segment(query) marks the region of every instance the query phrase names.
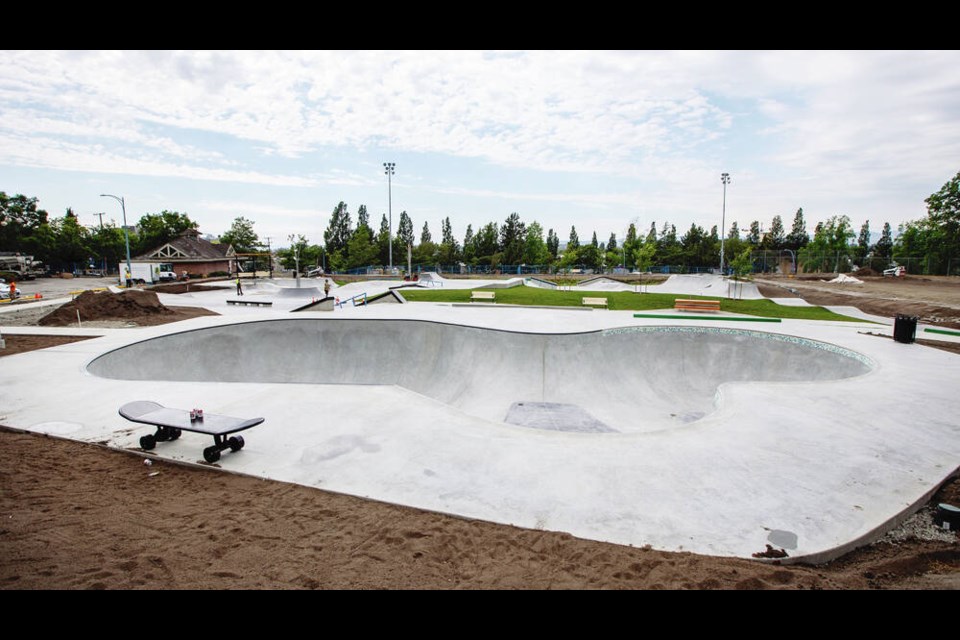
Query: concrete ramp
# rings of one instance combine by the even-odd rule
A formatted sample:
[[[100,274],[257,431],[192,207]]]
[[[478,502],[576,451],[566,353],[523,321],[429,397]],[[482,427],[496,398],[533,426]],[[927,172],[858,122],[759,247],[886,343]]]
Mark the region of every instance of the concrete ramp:
[[[273,294],[279,297],[295,297],[299,298],[304,297],[323,297],[323,291],[317,287],[303,287],[299,288],[293,287],[278,287]]]
[[[504,423],[516,403],[562,403],[563,411],[542,404],[522,413],[557,424],[565,422],[576,426],[569,430],[597,430],[627,432],[657,431],[696,421],[714,410],[718,386],[725,383],[763,381],[827,381],[862,375],[871,368],[859,354],[811,340],[746,330],[697,327],[634,327],[575,334],[529,334],[412,320],[315,319],[307,318],[249,322],[172,334],[136,343],[103,355],[90,363],[87,370],[100,377],[130,380],[174,380],[220,382],[264,382],[401,386],[483,419]]]

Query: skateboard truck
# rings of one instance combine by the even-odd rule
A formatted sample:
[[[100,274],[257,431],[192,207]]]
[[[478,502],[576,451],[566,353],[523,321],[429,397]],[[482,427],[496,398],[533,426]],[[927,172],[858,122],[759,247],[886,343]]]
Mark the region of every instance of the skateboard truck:
[[[135,401],[123,405],[119,411],[120,415],[131,421],[156,426],[156,432],[140,437],[140,447],[145,450],[153,450],[158,442],[172,441],[179,439],[184,430],[213,436],[214,444],[203,449],[204,460],[212,464],[219,460],[222,452],[228,449],[233,452],[241,450],[246,445],[242,436],[232,434],[257,426],[265,420],[261,417],[248,419],[212,414],[204,422],[203,409],[194,409],[190,410],[170,409],[151,401]]]

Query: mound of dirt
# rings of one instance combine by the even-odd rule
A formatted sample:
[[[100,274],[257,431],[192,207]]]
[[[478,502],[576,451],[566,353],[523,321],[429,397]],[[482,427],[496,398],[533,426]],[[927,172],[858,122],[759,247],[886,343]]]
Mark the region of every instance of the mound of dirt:
[[[174,311],[161,304],[156,293],[142,290],[132,289],[119,293],[86,291],[70,302],[65,304],[38,320],[39,326],[69,326],[76,322],[78,311],[81,321],[102,320],[137,320],[146,317],[174,315]]]
[[[869,267],[861,267],[852,274],[858,277],[871,276],[878,276],[883,275]]]

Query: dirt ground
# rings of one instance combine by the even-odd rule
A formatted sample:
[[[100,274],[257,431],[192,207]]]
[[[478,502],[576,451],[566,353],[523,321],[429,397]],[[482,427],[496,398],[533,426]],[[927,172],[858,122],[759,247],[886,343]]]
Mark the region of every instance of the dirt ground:
[[[898,278],[877,276],[858,276],[864,284],[842,284],[825,282],[833,278],[836,274],[806,274],[795,277],[766,274],[755,278],[761,294],[767,297],[801,297],[809,303],[817,305],[839,305],[854,306],[867,313],[893,318],[898,313],[918,316],[922,322],[947,328],[960,329],[960,276],[906,276]]]
[[[7,589],[576,589],[920,589],[960,588],[960,543],[912,540],[877,543],[822,566],[777,565],[764,562],[665,552],[578,539],[567,534],[524,529],[443,515],[284,483],[159,462],[145,467],[142,456],[36,434],[0,430],[0,588]],[[955,501],[959,489],[955,482],[949,490]]]
[[[158,461],[146,467],[143,454],[114,451],[100,446],[0,428],[0,589],[334,589],[960,589],[960,538],[933,526],[933,510],[940,501],[960,506],[960,479],[947,483],[926,507],[879,541],[822,566],[805,566],[657,551],[578,539],[566,534],[532,530],[454,517],[277,482]],[[9,335],[1,357],[82,337]],[[128,317],[99,320],[103,322],[175,322],[177,314],[126,311]],[[860,294],[856,307],[879,300]],[[818,284],[804,291],[816,296]]]
[[[124,321],[135,326],[151,326],[203,315],[218,315],[213,312],[197,307],[171,308],[161,304],[156,292],[133,289],[121,293],[86,291],[70,301],[54,309],[37,321],[39,326],[65,327],[85,322],[98,321]]]

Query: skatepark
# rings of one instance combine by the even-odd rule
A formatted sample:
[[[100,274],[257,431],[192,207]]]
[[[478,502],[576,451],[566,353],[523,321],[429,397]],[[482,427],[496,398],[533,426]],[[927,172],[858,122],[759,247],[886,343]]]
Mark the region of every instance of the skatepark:
[[[960,407],[952,388],[960,369],[951,354],[868,335],[892,331],[887,324],[787,320],[758,329],[704,315],[694,321],[636,317],[624,311],[419,303],[334,306],[330,312],[291,313],[308,295],[265,281],[247,289],[246,297],[272,302],[270,307],[234,307],[230,288],[168,297],[224,314],[134,330],[85,329],[100,338],[5,358],[2,375],[6,394],[3,425],[136,451],[146,428],[132,426],[116,413],[120,405],[137,400],[266,420],[246,434],[246,447],[220,461],[221,469],[451,514],[622,544],[745,558],[771,544],[789,552],[790,559],[827,560],[879,535],[924,501],[956,468],[960,429],[952,419]],[[176,441],[161,443],[147,455],[197,465],[206,439],[186,433]],[[722,295],[719,279],[685,279],[673,283],[686,295]],[[330,292],[341,300],[380,293],[395,283],[351,285]],[[57,379],[58,403],[40,401],[36,382]],[[478,282],[436,278],[429,287],[478,287]]]

